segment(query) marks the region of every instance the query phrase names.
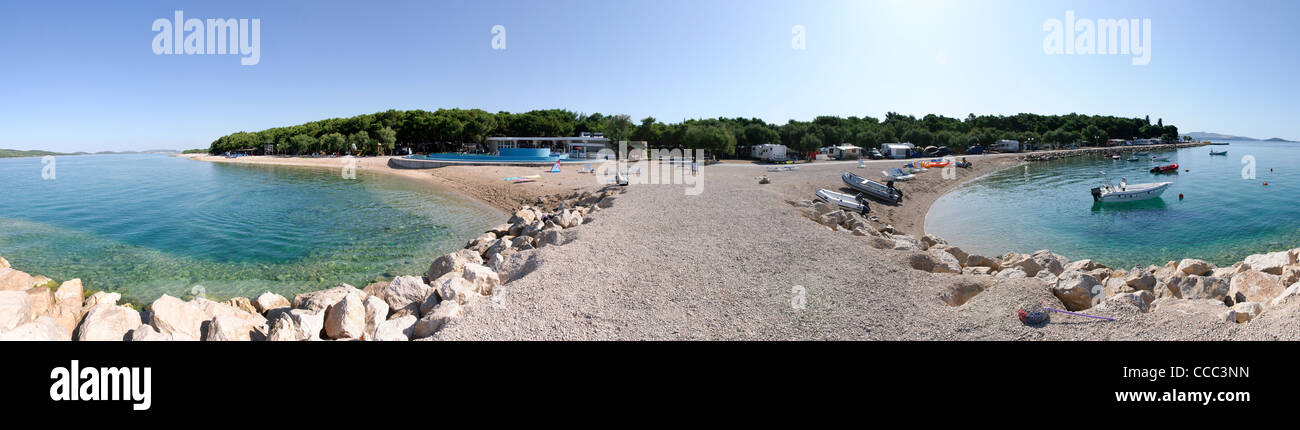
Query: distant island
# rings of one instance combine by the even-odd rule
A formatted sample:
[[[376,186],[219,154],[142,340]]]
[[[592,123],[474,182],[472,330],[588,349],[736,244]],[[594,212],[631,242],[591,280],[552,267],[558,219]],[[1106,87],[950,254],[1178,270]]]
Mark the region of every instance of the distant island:
[[[1280,142],[1294,142],[1290,140],[1276,137],[1265,139],[1259,139],[1250,137],[1229,135],[1209,132],[1190,132],[1183,135],[1198,141],[1208,140],[1213,141],[1240,140],[1238,141],[1257,141]]]
[[[182,152],[177,150],[162,149],[139,151],[104,151],[91,153],[89,152],[78,152],[66,153],[38,150],[24,150],[6,149],[0,148],[0,158],[31,157],[58,156],[93,155],[133,154],[172,154]]]

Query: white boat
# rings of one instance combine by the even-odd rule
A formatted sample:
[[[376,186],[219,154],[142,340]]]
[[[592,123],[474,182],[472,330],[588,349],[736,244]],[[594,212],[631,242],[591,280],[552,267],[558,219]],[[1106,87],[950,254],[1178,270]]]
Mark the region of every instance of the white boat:
[[[1102,171],[1103,186],[1090,189],[1095,202],[1109,203],[1137,201],[1158,198],[1173,182],[1165,182],[1134,184],[1127,184],[1123,178],[1118,186],[1112,186],[1107,178],[1106,174]]]
[[[865,199],[851,195],[832,191],[825,189],[820,189],[816,192],[817,197],[829,203],[834,204],[847,209],[863,213],[869,213],[869,206]]]
[[[895,168],[888,171],[882,171],[882,177],[887,180],[900,181],[908,181],[915,178],[914,174],[907,173],[897,168]]]
[[[855,175],[849,171],[842,174],[842,179],[845,184],[868,195],[889,203],[901,203],[903,199],[903,192],[893,187],[893,183],[883,184]]]

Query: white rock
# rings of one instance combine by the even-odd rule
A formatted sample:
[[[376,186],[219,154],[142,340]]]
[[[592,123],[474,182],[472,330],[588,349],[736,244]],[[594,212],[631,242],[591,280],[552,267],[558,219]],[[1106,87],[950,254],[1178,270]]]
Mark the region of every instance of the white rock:
[[[324,311],[314,312],[303,309],[293,309],[280,315],[271,329],[271,333],[268,339],[274,341],[304,341],[321,340],[320,336],[324,326]]]
[[[458,273],[451,273],[434,281],[439,300],[428,300],[421,308],[421,315],[432,312],[434,308],[440,301],[447,300],[455,301],[462,305],[468,300],[469,296],[480,294],[475,289],[474,285],[466,280]]]
[[[441,256],[432,263],[427,274],[428,279],[436,279],[449,272],[461,270],[465,264],[469,263],[482,264],[484,261],[479,253],[472,250],[462,250]]]
[[[150,324],[159,332],[170,337],[175,340],[196,341],[202,339],[202,327],[205,322],[211,320],[213,316],[206,314],[196,302],[184,302],[178,298],[163,294],[150,305]]]
[[[1093,276],[1080,272],[1066,272],[1061,275],[1056,285],[1051,288],[1052,293],[1064,304],[1068,311],[1076,311],[1090,308],[1094,303],[1094,296],[1104,297],[1104,291],[1100,284]]]
[[[359,339],[364,336],[366,325],[366,310],[359,293],[348,293],[341,300],[327,309],[325,317],[325,331],[328,337],[335,339]]]
[[[33,320],[7,331],[0,331],[0,341],[67,341],[71,340],[71,334],[66,331],[51,318],[48,316],[39,316]]]
[[[393,279],[384,290],[383,298],[391,310],[398,310],[407,308],[418,309],[419,304],[425,301],[429,295],[433,293],[433,288],[429,285],[424,283],[423,278],[412,276],[400,276]]]
[[[0,291],[24,291],[33,287],[36,283],[36,279],[27,273],[10,268],[0,268]]]
[[[286,297],[268,291],[256,297],[253,302],[254,306],[260,314],[265,315],[269,310],[284,308],[289,308],[293,305]]]
[[[1259,315],[1264,310],[1263,306],[1258,303],[1252,302],[1241,302],[1232,307],[1235,312],[1235,322],[1240,323],[1248,322]]]
[[[1068,259],[1058,254],[1053,253],[1048,250],[1039,250],[1030,257],[1040,266],[1041,270],[1046,270],[1054,275],[1058,276],[1064,271],[1064,267],[1069,263]]]
[[[144,324],[131,331],[128,336],[130,341],[173,341],[174,339],[170,336],[162,333],[158,331],[150,325]]]
[[[1287,301],[1296,296],[1300,296],[1300,282],[1291,285],[1281,294],[1269,302],[1269,306],[1277,306]]]
[[[502,284],[497,273],[488,267],[472,263],[467,263],[463,270],[463,276],[471,285],[474,290],[482,295],[491,295],[493,289]]]
[[[418,320],[414,327],[412,338],[422,338],[430,336],[443,328],[452,320],[460,317],[462,313],[461,306],[456,302],[451,300],[441,302],[431,313],[424,316]]]
[[[28,295],[25,291],[7,291],[0,291],[0,332],[4,332],[10,330],[27,323],[32,320],[31,310]]]
[[[378,326],[387,320],[390,309],[389,305],[381,299],[372,296],[366,298],[363,302],[365,309],[366,320],[365,335],[362,339],[370,340],[374,338]]]
[[[1288,251],[1280,251],[1266,254],[1257,254],[1246,257],[1244,263],[1250,266],[1251,269],[1275,275],[1281,275],[1284,267],[1288,265],[1296,263],[1293,254]]]
[[[72,279],[62,283],[54,293],[55,303],[50,315],[67,333],[74,333],[83,309],[83,288],[80,279]]]
[[[1286,289],[1282,277],[1252,269],[1234,275],[1230,282],[1230,294],[1236,297],[1238,293],[1246,297],[1244,301],[1266,303],[1283,294]]]
[[[249,320],[231,315],[219,315],[214,317],[203,326],[205,330],[203,339],[207,341],[238,341],[265,340],[265,327],[249,324]]]
[[[362,291],[345,283],[329,289],[305,293],[295,296],[292,307],[296,309],[303,309],[313,312],[322,311],[343,299],[343,297],[350,293],[356,293],[360,296]]]
[[[1198,275],[1203,276],[1208,274],[1214,270],[1214,266],[1201,260],[1195,259],[1183,259],[1178,264],[1177,269],[1178,271],[1188,275]]]
[[[419,319],[413,315],[406,315],[404,316],[381,322],[378,325],[372,340],[379,341],[405,341],[410,340],[414,333],[414,328]]]
[[[110,304],[98,304],[87,310],[76,331],[76,340],[83,341],[120,341],[125,340],[127,334],[142,324],[139,313],[135,310],[127,307]]]

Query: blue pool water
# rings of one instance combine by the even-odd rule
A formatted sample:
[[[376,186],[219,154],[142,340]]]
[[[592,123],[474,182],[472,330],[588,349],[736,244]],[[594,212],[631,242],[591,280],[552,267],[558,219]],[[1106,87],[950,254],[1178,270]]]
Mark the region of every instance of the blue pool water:
[[[423,273],[434,257],[461,247],[466,240],[501,221],[498,212],[459,195],[404,178],[359,171],[355,179],[343,179],[340,169],[222,164],[155,155],[57,156],[54,179],[43,179],[41,158],[0,159],[0,181],[6,188],[0,199],[0,254],[19,269],[61,280],[81,278],[87,288],[118,291],[128,298],[147,303],[163,293],[181,297],[198,285],[214,297],[250,296],[268,291],[289,295],[345,282],[360,286],[374,280]]]
[[[1166,162],[1131,162],[1094,156],[1035,163],[1004,170],[963,185],[936,201],[927,217],[924,229],[969,252],[988,255],[1049,249],[1073,259],[1090,258],[1115,267],[1155,264],[1186,258],[1199,258],[1221,265],[1231,264],[1251,254],[1300,247],[1300,155],[1300,143],[1234,141],[1228,146],[1206,146],[1152,153],[1171,158]],[[1173,183],[1160,199],[1122,204],[1094,204],[1088,190],[1100,184],[1099,171],[1106,171],[1114,184],[1123,176],[1130,184],[1169,181]],[[1158,175],[1147,172],[1152,166],[1179,163],[1179,174]],[[1255,179],[1241,177],[1253,157]],[[1228,150],[1227,156],[1209,156],[1211,150]]]

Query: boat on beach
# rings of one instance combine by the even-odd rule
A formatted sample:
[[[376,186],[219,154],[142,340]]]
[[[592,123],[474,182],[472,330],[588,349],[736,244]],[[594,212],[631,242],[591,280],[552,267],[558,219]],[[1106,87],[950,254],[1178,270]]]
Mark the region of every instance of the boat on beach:
[[[842,175],[843,182],[852,188],[860,191],[871,197],[890,203],[901,203],[903,198],[903,192],[894,187],[891,180],[889,184],[883,184],[853,174],[845,171]]]
[[[882,171],[882,177],[887,180],[894,181],[908,181],[915,178],[915,175],[910,173],[905,172],[898,168],[894,168],[887,171]]]
[[[1126,179],[1121,178],[1121,183],[1117,186],[1112,186],[1104,172],[1102,172],[1103,186],[1090,189],[1095,202],[1109,203],[1137,201],[1158,198],[1173,182],[1165,182],[1134,184],[1127,184]]]
[[[865,214],[869,212],[869,206],[865,198],[837,192],[825,189],[819,189],[816,194],[819,199],[838,206]]]

